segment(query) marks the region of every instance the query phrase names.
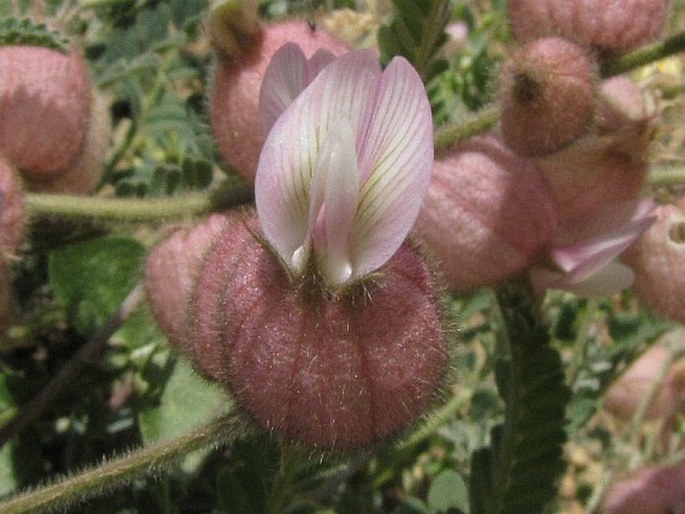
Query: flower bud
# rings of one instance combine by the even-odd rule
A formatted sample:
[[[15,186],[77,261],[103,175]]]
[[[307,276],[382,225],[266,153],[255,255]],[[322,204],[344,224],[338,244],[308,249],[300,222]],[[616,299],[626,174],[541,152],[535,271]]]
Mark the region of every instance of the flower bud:
[[[446,340],[441,307],[433,277],[414,246],[406,243],[373,277],[337,293],[328,292],[315,282],[293,283],[276,257],[254,235],[260,229],[255,217],[242,222],[234,222],[204,259],[188,305],[186,339],[192,347],[190,354],[198,370],[229,387],[238,404],[257,424],[287,440],[322,448],[351,449],[365,446],[404,431],[432,404],[443,381],[447,365]]]
[[[502,111],[501,128],[504,141],[519,154],[531,156],[550,153],[570,143],[579,137],[590,123],[595,108],[595,91],[592,65],[583,49],[565,40],[558,38],[547,38],[534,41],[516,50],[502,66],[499,79],[499,95]]]
[[[0,50],[0,67],[3,71],[3,79],[0,83],[0,153],[29,180],[48,181],[60,176],[76,164],[82,152],[89,125],[92,97],[92,88],[85,60],[74,52],[66,55],[56,50],[41,47],[23,46],[2,46]]]
[[[294,41],[300,46],[307,58],[311,58],[318,49],[323,48],[337,56],[350,50],[346,45],[320,30],[311,29],[305,21],[293,20],[264,27],[255,40],[249,53],[242,54],[238,60],[217,59],[215,71],[210,97],[210,107],[211,125],[218,148],[225,161],[250,182],[254,182],[260,152],[266,136],[261,121],[258,107],[259,103],[260,87],[268,65],[275,52],[286,43]]]
[[[661,205],[656,210],[658,219],[624,255],[623,260],[635,273],[634,290],[638,297],[658,314],[682,323],[685,322],[685,199],[681,199],[676,205]]]
[[[524,270],[554,235],[556,227],[556,208],[549,186],[537,166],[531,160],[518,156],[493,136],[476,137],[459,146],[449,155],[436,160],[430,184],[416,227],[418,234],[438,260],[451,290],[461,290],[492,284]]]
[[[645,393],[650,390],[654,382],[663,376],[663,380],[648,405],[644,413],[644,419],[648,420],[661,418],[668,419],[675,415],[679,409],[685,388],[685,362],[681,361],[671,362],[666,374],[662,375],[664,366],[668,365],[675,350],[685,351],[685,331],[680,329],[672,332],[663,337],[652,346],[623,373],[607,392],[604,404],[605,408],[617,416],[627,420],[632,419],[644,398]],[[669,344],[671,340],[676,344]]]
[[[523,42],[546,36],[560,36],[577,42],[582,45],[596,47],[622,53],[627,52],[659,37],[668,14],[668,0],[630,0],[618,1],[596,0],[509,0],[508,5],[508,13],[511,27],[516,38]]]
[[[605,499],[603,513],[609,514],[681,513],[685,507],[685,490],[682,485],[685,478],[685,464],[679,463],[671,466],[653,466],[642,468],[627,478],[613,484],[610,488]]]
[[[188,296],[192,290],[196,274],[204,256],[222,233],[227,223],[223,215],[213,215],[203,223],[193,228],[182,228],[177,230],[170,236],[152,249],[146,259],[144,283],[152,312],[161,329],[167,336],[171,344],[180,349],[184,348],[185,343],[184,334],[185,328],[183,323]]]

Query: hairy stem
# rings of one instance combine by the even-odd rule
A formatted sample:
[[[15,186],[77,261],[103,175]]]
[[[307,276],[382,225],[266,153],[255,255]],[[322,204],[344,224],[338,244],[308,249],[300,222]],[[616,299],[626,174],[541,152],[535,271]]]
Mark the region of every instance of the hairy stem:
[[[236,413],[229,413],[196,430],[173,440],[138,450],[93,467],[75,475],[61,479],[47,486],[20,495],[0,503],[0,512],[7,514],[34,513],[61,510],[95,497],[106,495],[128,484],[134,479],[152,475],[158,475],[178,462],[187,455],[198,450],[228,444],[245,435],[247,429]]]
[[[179,218],[219,211],[247,203],[253,198],[253,187],[242,183],[211,194],[203,193],[195,193],[176,197],[135,199],[117,198],[86,197],[67,195],[37,194],[25,194],[25,205],[31,216],[56,215],[66,217],[96,219],[114,221],[150,221]]]
[[[605,77],[609,77],[622,74],[650,63],[680,52],[685,50],[685,32],[681,32],[660,42],[640,48],[632,52],[608,62],[603,65],[600,71],[601,76]]]

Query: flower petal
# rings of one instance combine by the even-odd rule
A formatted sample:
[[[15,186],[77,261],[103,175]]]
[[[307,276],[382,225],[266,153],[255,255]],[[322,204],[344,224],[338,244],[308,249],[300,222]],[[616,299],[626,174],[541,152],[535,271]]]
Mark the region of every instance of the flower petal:
[[[292,103],[275,122],[267,137],[261,154],[255,181],[255,200],[264,235],[286,264],[292,268],[292,256],[303,245],[308,233],[311,182],[322,143],[325,139],[333,123],[341,119],[347,119],[353,133],[358,134],[362,115],[373,100],[380,69],[375,53],[369,50],[351,52],[338,58],[323,69],[310,85]]]
[[[275,52],[266,69],[260,89],[259,108],[264,133],[268,133],[276,120],[280,115],[305,88],[306,58],[300,47],[295,43],[289,43],[284,45]]]
[[[324,49],[318,49],[309,61],[297,43],[287,43],[275,52],[265,72],[260,90],[259,107],[264,134],[269,132],[276,120],[294,100],[314,79],[322,69],[336,58],[331,52]]]
[[[548,289],[562,289],[584,297],[599,299],[613,295],[628,287],[632,284],[634,277],[632,270],[616,261],[611,261],[597,271],[591,276],[581,279],[573,274],[558,272],[542,267],[533,267],[529,273],[529,278],[534,291],[538,295],[542,295]]]
[[[358,204],[359,192],[359,173],[353,132],[346,119],[342,119],[333,125],[321,148],[312,185],[312,193],[316,190],[317,202],[309,205],[317,205],[319,197],[323,197],[322,205],[310,211],[310,227],[314,236],[314,246],[319,270],[330,285],[337,286],[347,281],[352,274],[352,258],[350,252],[350,234]],[[318,216],[315,221],[311,215]],[[317,224],[312,228],[312,222]]]
[[[618,256],[634,242],[656,219],[652,216],[647,216],[630,222],[621,227],[615,228],[613,232],[602,234],[592,239],[565,246],[554,248],[550,251],[551,258],[562,270],[573,273],[584,279],[588,277]]]
[[[364,128],[358,139],[359,165],[363,185],[354,230],[355,276],[360,277],[382,266],[399,248],[414,224],[429,183],[433,162],[433,136],[431,111],[424,86],[418,74],[404,58],[395,57],[383,73],[374,102],[366,107]]]

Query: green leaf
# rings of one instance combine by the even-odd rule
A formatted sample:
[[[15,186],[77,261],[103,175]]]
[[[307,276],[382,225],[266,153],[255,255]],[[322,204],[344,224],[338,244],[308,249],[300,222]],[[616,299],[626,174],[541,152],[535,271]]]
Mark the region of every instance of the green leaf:
[[[144,249],[141,244],[132,239],[114,236],[101,238],[68,246],[55,251],[50,255],[48,264],[49,282],[57,300],[65,306],[71,321],[78,331],[85,335],[90,335],[113,314],[130,291],[137,284],[139,277],[139,270],[144,254]]]
[[[427,500],[428,505],[433,512],[443,512],[452,509],[466,510],[468,506],[468,492],[466,484],[461,474],[453,470],[445,470],[434,479],[429,490]]]
[[[22,45],[39,46],[53,49],[67,54],[69,43],[68,39],[56,32],[49,30],[45,24],[37,24],[27,18],[18,19],[11,17],[0,19],[0,45]]]
[[[562,446],[566,439],[565,424],[565,411],[570,399],[570,389],[566,386],[560,355],[550,345],[549,330],[539,321],[533,295],[523,284],[505,284],[498,289],[497,294],[505,329],[501,336],[500,346],[503,350],[499,356],[500,365],[495,368],[500,392],[505,402],[505,421],[491,430],[491,444],[489,448],[477,450],[473,455],[470,498],[472,514],[493,514],[543,512],[546,505],[556,496],[556,483],[565,466],[562,456]]]
[[[140,428],[145,444],[170,439],[184,434],[216,417],[228,407],[227,396],[215,385],[210,383],[199,376],[185,359],[178,359],[164,390],[158,407],[142,411],[139,416]]]
[[[392,0],[395,8],[391,23],[380,28],[378,38],[379,47],[381,51],[381,60],[386,64],[396,55],[402,55],[409,60],[421,76],[425,84],[446,67],[443,63],[436,63],[438,50],[447,39],[445,29],[450,17],[450,2],[446,0]]]
[[[16,490],[19,485],[19,481],[15,477],[13,469],[12,448],[10,444],[5,444],[0,450],[0,497],[8,494]]]

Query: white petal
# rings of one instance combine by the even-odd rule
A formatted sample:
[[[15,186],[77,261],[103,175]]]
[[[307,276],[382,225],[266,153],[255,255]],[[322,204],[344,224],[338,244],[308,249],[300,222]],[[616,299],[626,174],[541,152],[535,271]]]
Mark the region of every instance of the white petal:
[[[351,52],[330,63],[277,119],[267,137],[261,154],[255,181],[255,196],[257,209],[265,237],[287,265],[292,266],[293,255],[304,243],[308,234],[311,182],[322,142],[334,121],[346,118],[354,134],[358,134],[361,116],[373,98],[380,69],[375,53],[371,50]]]
[[[307,59],[298,44],[288,42],[275,52],[267,68],[260,88],[259,109],[263,128],[265,134],[269,132],[276,120],[282,113],[304,89],[306,85]]]
[[[429,183],[433,162],[433,138],[431,110],[423,84],[417,73],[405,59],[397,57],[393,60],[383,73],[374,103],[368,106],[365,116],[365,123],[358,145],[361,179],[363,183],[354,232],[355,240],[354,247],[356,254],[354,269],[355,276],[362,276],[382,266],[397,250],[413,226]]]
[[[318,49],[308,61],[297,43],[287,43],[277,50],[273,56],[266,70],[260,89],[259,109],[264,133],[268,133],[279,116],[315,78],[323,69],[335,59],[334,54],[324,49]]]
[[[310,210],[310,229],[315,222],[314,233],[314,246],[319,270],[330,285],[338,286],[347,281],[352,274],[352,257],[350,251],[350,234],[357,209],[359,194],[359,173],[353,132],[346,119],[342,119],[334,124],[325,139],[320,152],[312,187],[317,193],[317,201],[314,208],[317,214]],[[318,208],[320,195],[323,196],[322,206]],[[317,216],[315,221],[311,215]]]
[[[588,278],[565,286],[563,288],[580,296],[591,298],[599,299],[607,297],[617,293],[631,286],[634,279],[634,273],[627,267],[616,261],[612,261]]]

